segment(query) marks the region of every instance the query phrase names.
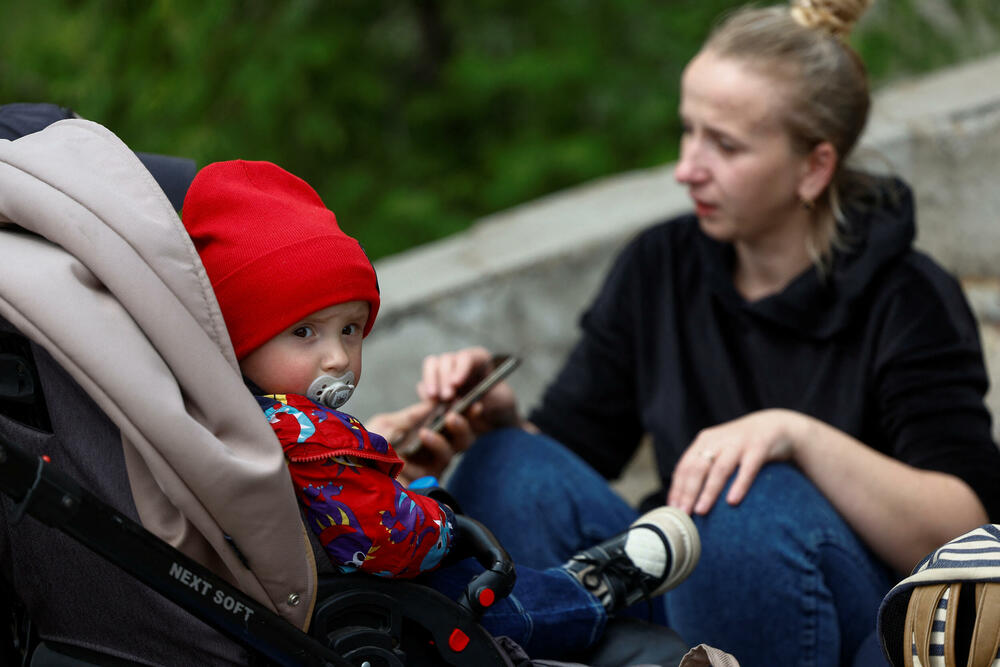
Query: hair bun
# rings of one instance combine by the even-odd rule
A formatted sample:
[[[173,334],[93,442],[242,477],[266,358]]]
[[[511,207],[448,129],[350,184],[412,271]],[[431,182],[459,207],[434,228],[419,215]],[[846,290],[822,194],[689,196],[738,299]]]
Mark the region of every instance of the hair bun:
[[[871,4],[872,0],[792,0],[791,15],[796,22],[808,28],[820,29],[825,30],[838,37],[846,38],[855,24]]]

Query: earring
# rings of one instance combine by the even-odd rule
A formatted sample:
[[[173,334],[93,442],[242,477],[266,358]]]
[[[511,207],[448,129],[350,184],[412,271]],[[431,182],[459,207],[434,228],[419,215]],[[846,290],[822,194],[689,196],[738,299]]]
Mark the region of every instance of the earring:
[[[801,203],[804,209],[811,212],[815,209],[815,203],[813,200],[802,198]]]

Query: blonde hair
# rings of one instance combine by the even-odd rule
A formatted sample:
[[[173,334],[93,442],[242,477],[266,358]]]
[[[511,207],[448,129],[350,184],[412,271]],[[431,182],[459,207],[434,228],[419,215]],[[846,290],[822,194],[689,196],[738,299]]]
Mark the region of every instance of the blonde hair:
[[[806,203],[815,206],[815,224],[809,251],[822,273],[828,268],[833,248],[843,246],[846,223],[844,208],[856,190],[867,180],[866,175],[845,167],[845,159],[854,147],[866,124],[870,105],[870,96],[867,72],[859,56],[845,41],[854,25],[873,0],[792,0],[790,6],[740,9],[728,16],[710,34],[703,49],[721,57],[738,60],[760,73],[782,84],[784,124],[796,150],[807,153],[822,142],[828,142],[837,150],[837,168],[829,186],[816,201]]]

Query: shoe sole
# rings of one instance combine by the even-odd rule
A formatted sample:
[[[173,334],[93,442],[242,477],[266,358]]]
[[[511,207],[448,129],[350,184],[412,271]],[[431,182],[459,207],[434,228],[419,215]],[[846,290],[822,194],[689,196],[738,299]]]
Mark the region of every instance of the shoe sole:
[[[657,527],[662,531],[670,545],[672,557],[670,572],[661,585],[651,595],[659,595],[677,586],[692,573],[700,558],[701,546],[699,534],[691,518],[679,508],[663,506],[650,511],[640,517],[632,526],[636,526],[647,523]]]

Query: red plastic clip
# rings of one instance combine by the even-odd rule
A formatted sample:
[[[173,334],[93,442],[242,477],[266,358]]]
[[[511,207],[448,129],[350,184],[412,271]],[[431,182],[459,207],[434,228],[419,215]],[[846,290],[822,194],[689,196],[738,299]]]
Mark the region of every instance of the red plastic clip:
[[[490,607],[495,601],[495,593],[489,588],[485,588],[478,594],[478,600],[479,604],[485,608]]]
[[[470,641],[469,637],[462,631],[458,628],[455,628],[449,638],[449,646],[453,652],[461,652],[467,647]]]

